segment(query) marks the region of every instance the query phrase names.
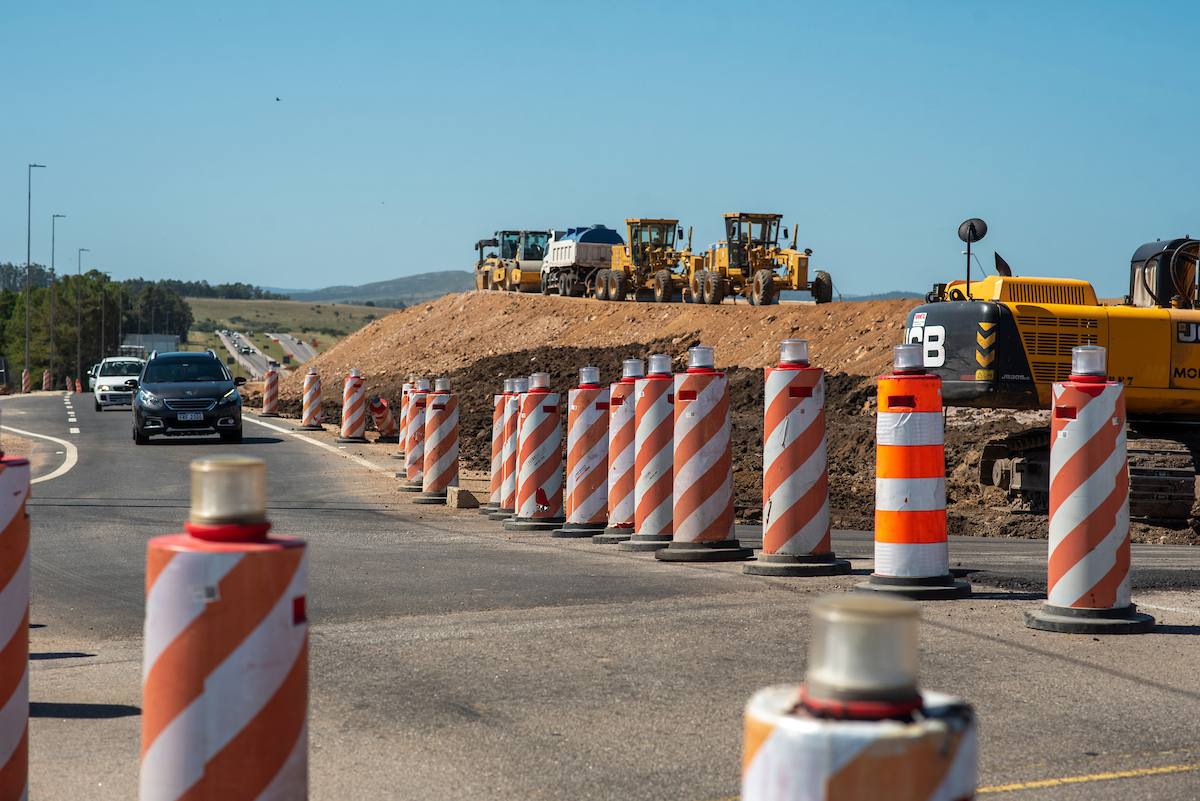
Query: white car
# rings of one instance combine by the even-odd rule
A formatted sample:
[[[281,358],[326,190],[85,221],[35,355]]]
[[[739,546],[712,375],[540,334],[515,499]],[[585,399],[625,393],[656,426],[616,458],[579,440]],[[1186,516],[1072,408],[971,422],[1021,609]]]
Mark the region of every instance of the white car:
[[[97,366],[94,387],[95,411],[102,411],[105,406],[132,405],[133,390],[125,385],[129,379],[136,379],[140,376],[146,361],[127,357],[111,357],[105,359]]]

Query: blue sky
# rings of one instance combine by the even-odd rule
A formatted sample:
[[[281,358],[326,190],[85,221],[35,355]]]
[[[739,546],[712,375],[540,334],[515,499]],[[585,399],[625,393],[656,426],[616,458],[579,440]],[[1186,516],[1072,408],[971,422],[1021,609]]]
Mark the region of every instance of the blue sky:
[[[83,266],[125,277],[200,279],[305,288],[376,281],[434,270],[471,268],[474,242],[500,228],[558,228],[595,223],[620,226],[625,217],[678,217],[700,245],[719,239],[722,212],[777,211],[845,294],[928,287],[963,273],[958,222],[979,215],[990,225],[979,256],[988,270],[997,249],[1019,273],[1088,278],[1105,297],[1127,292],[1129,256],[1143,241],[1200,233],[1194,174],[1200,72],[1188,43],[1200,15],[1194,3],[801,2],[733,4],[699,1],[687,3],[75,3],[7,4],[1,13],[0,92],[7,122],[0,143],[0,261],[24,262],[27,163],[48,165],[34,172],[32,259],[49,264],[51,215],[58,212],[58,267],[74,269],[78,247],[88,247]]]

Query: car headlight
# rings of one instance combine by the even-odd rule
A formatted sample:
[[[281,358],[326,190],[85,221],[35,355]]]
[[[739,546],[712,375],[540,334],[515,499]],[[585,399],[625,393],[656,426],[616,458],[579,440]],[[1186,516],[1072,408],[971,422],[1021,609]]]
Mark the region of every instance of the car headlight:
[[[139,397],[142,403],[155,406],[161,405],[161,401],[159,398],[148,391],[144,389],[140,391]]]
[[[239,397],[239,393],[236,387],[227,392],[222,398],[221,401],[223,403],[229,403]]]
[[[103,385],[99,386],[99,391],[103,392],[107,392],[112,390],[112,387],[108,385]]]

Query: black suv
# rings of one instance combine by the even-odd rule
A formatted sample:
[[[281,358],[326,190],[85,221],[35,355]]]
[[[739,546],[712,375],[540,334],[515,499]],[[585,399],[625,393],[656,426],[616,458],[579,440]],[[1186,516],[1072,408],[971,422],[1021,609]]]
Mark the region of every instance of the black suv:
[[[217,433],[225,440],[239,443],[242,439],[241,396],[236,388],[246,383],[243,377],[233,378],[214,352],[196,352],[152,353],[139,379],[127,382],[127,386],[137,390],[133,398],[133,440],[139,445],[148,443],[151,434],[178,435]]]

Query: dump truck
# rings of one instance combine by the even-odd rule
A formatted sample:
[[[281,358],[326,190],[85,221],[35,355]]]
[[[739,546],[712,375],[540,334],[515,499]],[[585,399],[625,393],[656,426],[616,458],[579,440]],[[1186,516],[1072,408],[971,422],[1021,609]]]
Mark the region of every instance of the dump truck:
[[[637,218],[626,220],[628,235],[627,244],[612,245],[609,266],[596,272],[594,295],[599,300],[626,300],[632,292],[635,299],[652,297],[657,302],[669,302],[681,298],[687,286],[681,267],[691,260],[690,245],[691,234],[689,229],[687,247],[683,250],[676,250],[676,243],[683,240],[683,229],[678,227],[678,220]]]
[[[478,241],[475,246],[479,253],[475,271],[477,289],[483,289],[530,292],[538,291],[541,284],[541,268],[547,243],[550,237],[549,232],[508,230],[496,232],[493,239]],[[499,252],[485,255],[484,250],[488,247],[496,247]]]
[[[626,243],[617,231],[598,224],[589,226],[568,229],[563,236],[552,235],[541,270],[541,292],[547,295],[556,292],[560,295],[580,297],[595,292],[598,273],[610,266],[614,246],[622,246]]]
[[[768,305],[777,301],[780,291],[809,291],[818,304],[831,302],[833,287],[828,272],[817,271],[810,282],[808,275],[808,263],[812,253],[811,249],[797,250],[798,225],[794,227],[792,246],[786,248],[787,228],[782,230],[785,247],[779,247],[781,214],[731,213],[723,215],[726,238],[710,246],[702,258],[692,258],[686,268],[689,293],[694,302],[718,304],[728,295],[745,296],[752,305]]]

